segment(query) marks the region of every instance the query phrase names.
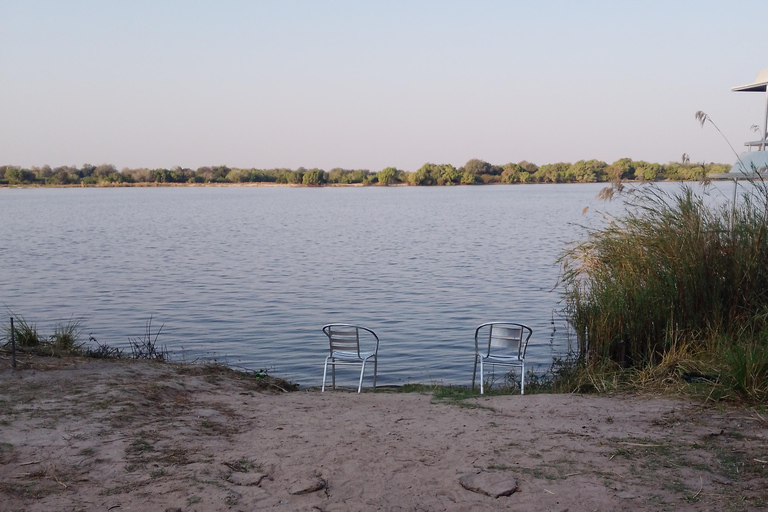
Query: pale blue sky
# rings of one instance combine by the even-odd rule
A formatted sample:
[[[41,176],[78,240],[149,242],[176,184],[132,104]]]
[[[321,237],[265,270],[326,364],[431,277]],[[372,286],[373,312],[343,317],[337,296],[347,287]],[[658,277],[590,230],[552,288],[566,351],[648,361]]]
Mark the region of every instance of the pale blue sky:
[[[220,165],[265,168],[279,167],[362,168],[376,171],[391,165],[411,172],[427,162],[461,165],[475,157],[497,164],[527,160],[540,164],[595,158],[610,162],[623,157],[666,163],[688,153],[692,161],[734,162],[735,156],[713,127],[700,128],[693,116],[698,109],[707,112],[739,151],[744,141],[756,138],[749,126],[761,123],[766,99],[761,93],[732,93],[729,88],[750,82],[768,63],[765,47],[765,0],[695,1],[482,1],[324,1],[0,0],[0,163],[27,166],[113,163],[118,168]]]

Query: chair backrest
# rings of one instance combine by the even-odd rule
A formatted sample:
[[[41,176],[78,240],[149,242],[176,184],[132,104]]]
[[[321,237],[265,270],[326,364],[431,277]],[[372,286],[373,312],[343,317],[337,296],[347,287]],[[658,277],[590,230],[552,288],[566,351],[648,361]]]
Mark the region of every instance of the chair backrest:
[[[532,334],[532,329],[526,325],[522,324],[507,322],[491,322],[480,325],[475,332],[475,351],[479,354],[482,345],[483,356],[487,357],[492,355],[505,356],[513,356],[523,360],[528,342]]]
[[[360,356],[360,337],[361,331],[369,333],[375,340],[376,347],[373,352],[377,354],[379,340],[378,336],[370,329],[360,326],[349,324],[328,324],[322,328],[329,340],[330,344],[330,352],[332,353],[336,351],[355,352]]]

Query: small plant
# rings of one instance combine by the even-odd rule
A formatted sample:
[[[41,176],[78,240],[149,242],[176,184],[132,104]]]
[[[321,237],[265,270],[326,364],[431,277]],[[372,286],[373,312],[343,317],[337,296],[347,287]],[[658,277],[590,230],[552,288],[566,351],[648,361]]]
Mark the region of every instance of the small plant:
[[[95,348],[91,346],[87,347],[84,354],[88,357],[103,359],[105,358],[110,359],[116,359],[124,357],[122,349],[115,347],[110,347],[107,343],[101,344],[93,335],[93,333],[89,333],[89,343],[97,345]]]
[[[437,386],[432,388],[433,398],[437,400],[444,400],[454,402],[458,402],[465,399],[479,396],[479,390],[473,390],[467,387],[461,386],[449,386]]]
[[[123,357],[122,349],[99,343],[92,333],[89,333],[88,342],[80,342],[83,330],[83,319],[71,317],[68,321],[59,321],[54,325],[53,332],[50,336],[44,336],[38,332],[36,324],[27,321],[24,317],[15,315],[11,312],[13,319],[13,335],[17,349],[43,356],[57,356],[70,355],[100,358],[118,358]],[[7,346],[11,345],[11,328],[10,323],[3,325],[4,337]]]
[[[22,348],[33,349],[38,348],[44,343],[44,339],[38,332],[36,324],[27,322],[24,317],[14,315],[11,311],[11,315],[14,319],[13,332],[11,329],[10,323],[4,326],[6,342],[10,346],[12,339],[12,335],[17,347]]]
[[[561,357],[554,357],[550,366],[544,374],[535,374],[530,371],[528,380],[529,386],[533,392],[540,391],[565,392],[572,392],[578,385],[580,368],[578,364],[578,360],[577,355],[573,352],[569,352]]]
[[[728,344],[723,344],[724,359],[728,370],[728,377],[731,381],[732,387],[742,396],[757,403],[764,403],[768,396],[768,333],[762,331],[755,337],[743,336]]]
[[[65,354],[80,353],[82,348],[83,344],[79,342],[82,330],[81,327],[81,319],[74,320],[72,317],[67,323],[59,322],[54,326],[54,332],[50,338],[50,343],[52,351],[57,354]]]
[[[464,386],[440,385],[431,388],[433,402],[440,402],[458,406],[462,408],[494,410],[494,408],[475,401],[467,401],[467,399],[479,397],[479,388],[473,389]],[[492,391],[488,390],[485,395],[492,395],[503,394],[497,390]]]
[[[40,334],[35,324],[27,321],[24,317],[15,315],[11,312],[13,319],[13,332],[11,332],[10,322],[4,326],[5,336],[8,345],[13,340],[18,349],[44,355],[69,355],[82,353],[83,343],[80,343],[81,329],[81,319],[70,318],[67,322],[60,321],[55,325],[53,334],[49,337]]]
[[[164,325],[160,326],[156,333],[152,334],[152,315],[146,323],[144,336],[140,338],[129,338],[133,358],[138,359],[150,359],[163,362],[168,360],[168,352],[165,346],[159,347],[157,341]]]

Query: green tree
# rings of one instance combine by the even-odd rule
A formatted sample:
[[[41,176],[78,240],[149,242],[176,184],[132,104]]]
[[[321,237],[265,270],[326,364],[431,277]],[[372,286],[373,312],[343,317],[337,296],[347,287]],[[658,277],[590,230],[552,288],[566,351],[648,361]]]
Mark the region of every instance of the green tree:
[[[499,183],[501,181],[501,177],[499,175],[489,174],[486,173],[479,176],[479,181],[483,183],[484,184]]]
[[[307,186],[319,186],[326,182],[325,174],[323,170],[317,169],[312,169],[303,173],[302,183]]]
[[[427,186],[436,185],[440,172],[439,166],[429,163],[427,163],[415,172],[408,174],[408,183],[411,185]]]
[[[501,175],[501,183],[519,183],[521,173],[525,171],[523,169],[519,164],[509,163],[502,167],[503,169]]]
[[[651,163],[644,161],[633,161],[632,164],[635,169],[634,175],[636,179],[648,181],[655,181],[662,172],[662,167],[657,163]]]
[[[242,183],[247,181],[248,175],[243,171],[239,169],[232,169],[225,178],[226,181],[232,183]]]
[[[209,182],[212,180],[213,172],[210,166],[204,166],[200,167],[196,170],[196,175],[202,178],[205,182]]]
[[[371,176],[368,170],[363,169],[354,170],[350,171],[349,176],[349,183],[359,183],[366,184],[370,182]]]
[[[60,171],[58,172],[54,172],[50,177],[46,178],[46,184],[55,185],[65,185],[70,183],[69,178],[69,173]]]
[[[345,184],[349,183],[349,172],[341,168],[332,168],[328,173],[328,182],[331,183]]]
[[[17,167],[10,167],[6,169],[5,176],[6,179],[10,185],[15,185],[23,183],[23,177],[22,170]]]
[[[115,172],[117,173],[110,174],[101,179],[106,183],[132,183],[133,179],[131,175],[121,172]]]
[[[151,177],[152,173],[149,169],[143,168],[136,169],[130,169],[124,170],[123,174],[125,174],[131,178],[134,182],[139,183],[147,183],[151,181]]]
[[[398,181],[398,176],[403,172],[394,167],[388,167],[383,169],[377,173],[378,183],[385,185],[392,185]]]
[[[53,172],[49,165],[44,165],[38,169],[34,168],[32,169],[35,173],[38,179],[44,180],[52,176]]]
[[[295,171],[288,171],[286,175],[289,184],[299,184],[303,183],[303,172],[301,168]]]
[[[684,166],[681,173],[680,179],[687,180],[699,180],[705,177],[707,173],[704,164],[689,164]]]
[[[156,169],[152,171],[151,181],[157,183],[169,183],[173,182],[170,170],[160,168],[162,169]]]
[[[37,178],[36,174],[31,170],[13,166],[9,166],[6,171],[5,176],[9,184],[13,185],[34,183]]]
[[[84,163],[78,173],[81,178],[92,176],[95,170],[96,170],[96,166],[91,165],[86,163],[85,165]]]
[[[475,176],[480,176],[483,174],[492,174],[493,170],[493,166],[487,162],[479,159],[470,159],[464,166],[464,172],[473,174]]]
[[[593,159],[588,161],[582,160],[576,162],[564,173],[568,181],[574,181],[584,183],[604,181],[606,171],[607,167],[607,163]]]
[[[630,180],[635,178],[635,170],[631,158],[622,158],[611,164],[606,170],[607,175],[610,180],[628,179]]]
[[[714,173],[725,173],[730,172],[732,166],[728,164],[709,163],[705,165],[705,169],[707,174]]]
[[[460,183],[462,174],[460,171],[450,164],[444,164],[439,167],[439,171],[438,184],[445,185],[456,184]]]
[[[226,177],[229,173],[231,169],[224,165],[219,166],[212,168],[212,174],[211,181],[218,182],[226,182]]]
[[[96,167],[93,171],[92,176],[99,181],[113,181],[107,178],[114,174],[118,172],[114,165],[108,164],[103,164]]]
[[[173,182],[178,183],[185,183],[189,182],[190,178],[194,176],[194,172],[189,169],[185,169],[177,166],[170,170],[170,177]]]
[[[472,172],[465,170],[464,170],[461,176],[461,184],[475,184],[479,177]]]
[[[524,160],[518,163],[518,165],[526,172],[530,174],[534,174],[538,170],[538,166],[535,164]]]
[[[534,181],[545,183],[559,183],[569,181],[567,175],[568,171],[571,167],[571,163],[559,162],[560,163],[549,164],[539,167],[537,171],[531,175]]]

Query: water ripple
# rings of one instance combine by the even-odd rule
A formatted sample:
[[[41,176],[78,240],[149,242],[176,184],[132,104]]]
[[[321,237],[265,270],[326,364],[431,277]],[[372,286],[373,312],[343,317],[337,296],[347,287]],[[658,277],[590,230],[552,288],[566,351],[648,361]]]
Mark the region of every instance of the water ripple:
[[[87,328],[101,342],[126,347],[128,338],[141,336],[151,314],[155,328],[163,324],[162,342],[184,360],[212,357],[255,369],[264,368],[305,385],[319,384],[326,345],[320,326],[334,321],[368,325],[381,335],[381,384],[421,381],[467,384],[471,377],[474,326],[489,320],[519,320],[535,328],[528,359],[535,365],[548,366],[553,354],[564,350],[564,338],[549,344],[551,311],[558,306],[556,259],[565,242],[580,237],[575,223],[585,224],[600,215],[582,216],[584,206],[593,206],[600,185],[544,185],[536,186],[409,188],[173,188],[1,190],[0,194],[0,235],[4,269],[0,282],[1,303],[49,332],[56,320],[83,317]],[[602,211],[616,206],[598,205]]]

